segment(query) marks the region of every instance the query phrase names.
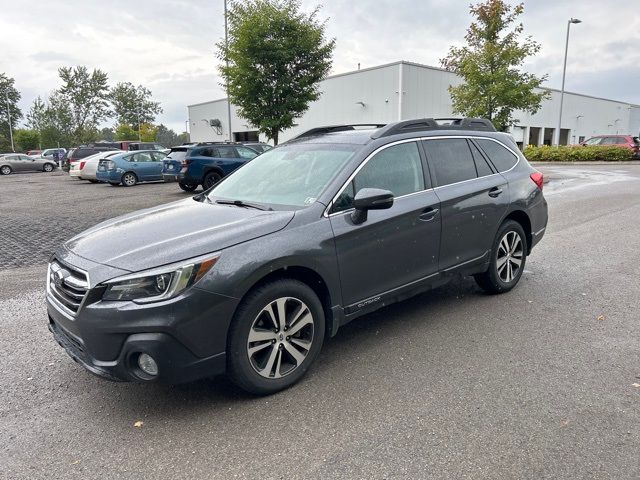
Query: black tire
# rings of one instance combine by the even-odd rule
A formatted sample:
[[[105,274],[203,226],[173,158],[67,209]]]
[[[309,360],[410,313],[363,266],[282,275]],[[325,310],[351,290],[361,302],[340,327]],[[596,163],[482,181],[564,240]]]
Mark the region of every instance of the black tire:
[[[206,190],[210,188],[214,185],[219,181],[220,181],[222,177],[219,173],[215,172],[209,172],[204,178],[203,184],[203,188]]]
[[[98,180],[88,179],[89,182],[93,184],[98,183],[99,183]]]
[[[49,173],[53,171],[55,167],[51,164],[47,163],[45,163],[43,167],[43,171]]]
[[[526,236],[521,224],[512,220],[507,220],[499,228],[493,243],[491,254],[490,265],[487,271],[474,276],[477,283],[482,289],[491,294],[498,294],[507,292],[514,288],[518,283],[521,277],[525,267],[528,248]],[[508,245],[511,238],[516,239],[515,235],[519,239],[519,245],[512,253],[508,253],[506,249],[500,244],[506,239]],[[510,269],[511,277],[504,269]],[[519,260],[520,264],[516,265]]]
[[[132,172],[126,172],[126,173],[122,175],[121,181],[122,185],[126,187],[130,187],[135,186],[138,182],[137,176]]]
[[[281,279],[253,289],[242,301],[235,314],[230,327],[227,342],[227,374],[234,383],[247,392],[259,395],[271,394],[289,387],[297,382],[306,372],[317,358],[322,347],[325,333],[325,318],[321,302],[313,290],[302,282],[291,279]],[[287,304],[285,317],[288,321],[298,312],[309,311],[299,316],[298,320],[289,325],[290,333],[304,318],[306,326],[294,332],[292,342],[286,334],[287,327],[282,329],[258,330],[274,336],[275,340],[260,340],[253,343],[251,348],[264,345],[264,349],[250,358],[249,348],[249,334],[256,331],[253,326],[270,319],[263,309],[282,299],[292,303]],[[311,341],[305,357],[294,366],[289,363],[295,358],[289,353],[296,340],[308,341],[311,330]],[[264,355],[264,367],[258,366],[257,355]],[[304,354],[305,348],[294,347],[299,354]],[[267,367],[273,354],[276,360],[271,360],[271,365],[276,368]],[[273,312],[279,317],[277,309]],[[297,337],[304,334],[305,338]],[[282,372],[282,376],[275,378]],[[262,374],[257,371],[261,369]]]
[[[180,182],[179,181],[179,186],[182,190],[187,192],[191,192],[197,189],[198,185],[196,184],[187,184]]]
[[[11,167],[7,165],[2,165],[4,166],[0,167],[0,175],[8,175],[12,173],[12,169]]]
[[[120,185],[120,183],[113,182],[109,182],[110,185],[114,187],[116,187]]]

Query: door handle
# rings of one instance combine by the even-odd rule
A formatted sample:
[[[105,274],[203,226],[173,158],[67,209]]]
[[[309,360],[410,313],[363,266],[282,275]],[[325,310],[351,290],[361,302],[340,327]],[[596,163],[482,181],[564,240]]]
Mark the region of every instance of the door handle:
[[[490,190],[489,189],[488,195],[493,198],[495,198],[499,196],[499,195],[503,193],[503,190],[499,187],[495,187]]]
[[[424,209],[420,216],[419,215],[420,220],[425,221],[432,221],[435,217],[439,211],[439,209],[437,208],[429,207],[425,209]]]

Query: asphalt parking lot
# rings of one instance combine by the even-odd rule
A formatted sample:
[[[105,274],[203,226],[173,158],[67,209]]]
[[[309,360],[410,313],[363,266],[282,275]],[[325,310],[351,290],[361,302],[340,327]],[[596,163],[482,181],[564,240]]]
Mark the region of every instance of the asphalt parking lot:
[[[316,367],[294,388],[266,398],[251,398],[220,378],[175,387],[109,383],[85,372],[53,341],[47,329],[43,287],[47,256],[59,243],[91,225],[118,214],[187,197],[176,185],[150,184],[130,188],[85,184],[60,173],[12,175],[0,178],[0,479],[327,478],[367,479],[371,478],[640,479],[640,165],[540,167],[553,180],[544,187],[550,210],[550,224],[545,237],[529,258],[520,286],[501,297],[484,295],[468,278],[376,312],[346,326],[326,345]]]

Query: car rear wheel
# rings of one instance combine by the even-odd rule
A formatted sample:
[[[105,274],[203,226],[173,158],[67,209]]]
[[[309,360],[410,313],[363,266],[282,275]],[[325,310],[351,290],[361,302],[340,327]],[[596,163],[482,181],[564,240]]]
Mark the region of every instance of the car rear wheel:
[[[243,300],[235,316],[229,331],[227,354],[227,372],[232,381],[248,392],[261,395],[271,394],[291,386],[303,376],[319,355],[325,335],[325,319],[321,302],[313,290],[303,283],[293,279],[284,279],[269,283],[254,290]]]
[[[485,272],[474,277],[479,286],[486,291],[493,294],[508,292],[516,286],[522,275],[526,261],[527,244],[526,236],[522,227],[519,223],[512,220],[509,220],[502,224],[496,235],[492,249],[489,269]]]
[[[10,166],[5,165],[5,166],[0,167],[0,174],[4,175],[8,175],[13,172]]]
[[[134,186],[137,184],[138,180],[135,174],[131,172],[126,172],[122,177],[122,183],[125,187],[129,187]]]
[[[53,171],[54,169],[53,165],[48,163],[46,163],[43,167],[43,171],[48,173]]]
[[[197,189],[198,185],[196,184],[186,184],[181,182],[180,181],[179,186],[182,190],[187,192],[191,192]]]
[[[222,176],[219,173],[215,172],[211,172],[206,175],[204,179],[203,186],[205,190],[210,188],[214,185],[221,180]]]

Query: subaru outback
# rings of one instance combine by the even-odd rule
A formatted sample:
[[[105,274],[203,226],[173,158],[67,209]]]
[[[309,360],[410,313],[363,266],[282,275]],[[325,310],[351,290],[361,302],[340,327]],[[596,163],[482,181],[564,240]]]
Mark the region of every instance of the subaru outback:
[[[543,236],[547,223],[547,205],[543,195],[543,175],[530,166],[509,135],[496,132],[491,123],[481,119],[460,119],[443,124],[433,119],[398,122],[369,130],[345,126],[316,128],[261,155],[202,193],[180,201],[140,211],[101,223],[69,240],[55,252],[48,265],[47,298],[49,329],[71,357],[94,374],[113,380],[178,383],[225,373],[240,387],[256,394],[267,394],[289,387],[301,378],[318,357],[323,343],[349,321],[379,308],[443,284],[462,275],[473,275],[481,288],[491,293],[505,293],[515,287],[523,274],[527,257]]]
[[[193,191],[201,184],[205,190],[210,188],[224,177],[260,154],[256,151],[239,143],[205,142],[207,143],[199,143],[194,146],[183,146],[173,147],[164,162],[163,175],[165,182],[177,182],[182,190],[189,192]]]

